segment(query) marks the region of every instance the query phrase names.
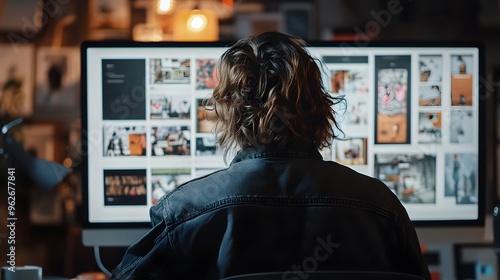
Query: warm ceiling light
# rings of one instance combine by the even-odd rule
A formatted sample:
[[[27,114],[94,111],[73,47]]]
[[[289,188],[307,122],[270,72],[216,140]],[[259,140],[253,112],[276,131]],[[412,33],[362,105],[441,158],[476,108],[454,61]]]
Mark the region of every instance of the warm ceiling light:
[[[217,41],[219,38],[219,20],[215,12],[210,9],[197,9],[193,10],[185,9],[176,10],[173,23],[173,41]]]
[[[203,30],[206,27],[207,23],[207,17],[198,10],[193,10],[190,15],[187,22],[188,28],[190,30],[193,32],[199,32]]]
[[[165,15],[170,13],[171,12],[172,12],[174,5],[174,0],[156,0],[156,12],[160,15]]]

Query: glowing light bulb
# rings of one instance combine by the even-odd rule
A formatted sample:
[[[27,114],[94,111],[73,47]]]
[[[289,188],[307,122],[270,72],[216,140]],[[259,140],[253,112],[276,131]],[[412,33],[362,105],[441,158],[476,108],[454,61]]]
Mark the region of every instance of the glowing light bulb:
[[[156,0],[156,12],[161,15],[164,15],[170,13],[173,9],[174,4],[174,0]]]
[[[189,17],[187,23],[189,31],[190,30],[194,32],[198,32],[202,30],[206,27],[207,23],[207,17],[201,13],[197,10],[194,10]]]
[[[68,168],[70,168],[71,167],[73,163],[72,159],[68,157],[67,159],[66,157],[63,161],[63,165]]]
[[[188,9],[176,9],[173,22],[173,35],[172,37],[174,41],[217,41],[219,37],[219,24],[217,15],[212,9],[196,9],[192,10]]]

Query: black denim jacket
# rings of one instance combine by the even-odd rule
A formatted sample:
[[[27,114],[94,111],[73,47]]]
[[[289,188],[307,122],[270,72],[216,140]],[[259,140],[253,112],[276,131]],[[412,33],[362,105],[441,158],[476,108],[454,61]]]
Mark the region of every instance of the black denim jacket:
[[[283,279],[304,279],[308,271],[325,270],[361,270],[405,272],[415,274],[430,280],[429,270],[422,256],[418,239],[405,209],[395,195],[379,180],[365,176],[335,162],[323,161],[321,156],[315,148],[303,148],[298,151],[281,152],[245,150],[240,152],[227,168],[184,184],[165,196],[150,210],[153,229],[128,249],[122,261],[113,273],[112,279],[216,279],[239,274],[278,271],[284,271]]]

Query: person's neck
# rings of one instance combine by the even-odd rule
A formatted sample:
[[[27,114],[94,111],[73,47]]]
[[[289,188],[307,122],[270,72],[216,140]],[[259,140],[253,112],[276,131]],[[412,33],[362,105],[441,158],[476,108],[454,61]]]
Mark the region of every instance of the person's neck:
[[[318,151],[317,147],[312,143],[303,143],[295,142],[281,143],[271,142],[271,143],[255,145],[241,149],[244,150],[252,150],[256,152],[265,153],[290,152],[303,152]]]

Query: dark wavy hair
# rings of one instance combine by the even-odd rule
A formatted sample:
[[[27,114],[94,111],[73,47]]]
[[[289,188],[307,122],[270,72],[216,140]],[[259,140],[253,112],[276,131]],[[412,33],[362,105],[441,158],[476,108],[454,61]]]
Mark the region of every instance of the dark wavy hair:
[[[236,42],[220,57],[218,68],[219,83],[215,88],[212,97],[208,101],[214,108],[218,118],[215,130],[218,134],[218,142],[227,157],[229,151],[248,148],[258,148],[271,144],[278,149],[290,145],[314,145],[318,148],[328,147],[337,136],[333,128],[341,131],[335,118],[334,105],[342,101],[343,97],[333,97],[325,90],[322,80],[321,62],[311,56],[305,48],[308,44],[298,37],[276,32],[267,32],[259,35],[247,37]]]

